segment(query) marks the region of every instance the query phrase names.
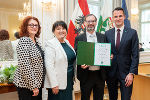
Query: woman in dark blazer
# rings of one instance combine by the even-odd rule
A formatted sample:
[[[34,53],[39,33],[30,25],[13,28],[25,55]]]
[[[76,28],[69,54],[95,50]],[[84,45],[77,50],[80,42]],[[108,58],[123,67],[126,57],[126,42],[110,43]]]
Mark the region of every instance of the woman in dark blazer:
[[[34,17],[29,16],[24,19],[20,28],[20,33],[19,31],[20,39],[17,46],[17,47],[18,67],[15,73],[14,78],[14,84],[16,85],[18,93],[19,99],[20,100],[42,100],[42,86],[44,79],[45,72],[44,63],[44,54],[42,49],[38,41],[38,38],[40,34],[41,27],[40,27],[38,19]]]

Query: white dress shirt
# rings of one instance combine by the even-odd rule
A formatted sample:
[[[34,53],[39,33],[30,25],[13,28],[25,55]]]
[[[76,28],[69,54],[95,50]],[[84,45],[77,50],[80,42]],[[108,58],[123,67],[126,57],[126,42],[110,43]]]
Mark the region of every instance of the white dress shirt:
[[[96,33],[95,31],[93,34],[86,32],[87,40],[87,42],[92,42],[96,43],[97,42],[97,38]],[[98,70],[100,70],[100,67],[98,66],[89,66],[89,70],[93,71]]]

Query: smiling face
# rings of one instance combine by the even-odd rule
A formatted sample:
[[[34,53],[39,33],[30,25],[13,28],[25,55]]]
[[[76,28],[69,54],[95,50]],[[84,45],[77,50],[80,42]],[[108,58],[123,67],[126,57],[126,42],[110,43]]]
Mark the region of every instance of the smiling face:
[[[38,22],[36,20],[32,19],[30,19],[28,23],[27,31],[28,31],[30,36],[35,36],[35,34],[37,34],[39,27]]]
[[[65,37],[67,34],[67,30],[63,27],[59,25],[59,26],[56,27],[54,31],[54,34],[59,41],[62,42],[63,42]]]
[[[92,15],[87,17],[86,18],[86,19],[84,23],[84,24],[86,28],[87,32],[92,33],[95,31],[95,27],[97,23],[96,18]]]
[[[119,28],[123,26],[124,24],[125,16],[122,10],[115,10],[113,13],[113,20],[115,24],[116,27]]]

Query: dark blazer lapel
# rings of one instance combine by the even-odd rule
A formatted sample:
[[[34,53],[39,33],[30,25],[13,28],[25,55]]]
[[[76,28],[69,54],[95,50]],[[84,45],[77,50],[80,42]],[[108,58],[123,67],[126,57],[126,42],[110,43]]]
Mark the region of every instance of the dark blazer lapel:
[[[117,50],[115,44],[115,28],[113,28],[111,34],[111,40],[112,38],[111,42],[112,40],[111,44],[112,42],[112,47],[116,48],[114,49]]]
[[[119,47],[119,49],[120,49],[124,42],[127,37],[128,31],[128,30],[125,26],[124,28],[121,40]]]
[[[96,32],[97,40],[98,43],[102,42],[101,41],[100,33]]]
[[[82,36],[83,41],[87,42],[87,37],[85,32]]]

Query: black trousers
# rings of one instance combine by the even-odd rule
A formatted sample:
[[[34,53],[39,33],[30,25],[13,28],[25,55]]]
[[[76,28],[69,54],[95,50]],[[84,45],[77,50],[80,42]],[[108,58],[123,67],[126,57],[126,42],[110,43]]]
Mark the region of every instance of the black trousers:
[[[90,100],[91,91],[93,90],[93,100],[103,100],[104,90],[105,82],[100,75],[100,72],[98,71],[89,71],[88,76],[88,78],[86,82],[84,82],[80,81],[81,95],[81,100]]]
[[[42,88],[39,89],[39,93],[38,96],[31,96],[33,95],[33,91],[29,90],[29,89],[17,87],[18,94],[19,100],[42,100]]]
[[[131,100],[132,90],[133,84],[128,87],[125,86],[125,79],[122,79],[118,73],[117,71],[117,74],[113,77],[109,78],[111,77],[108,77],[107,82],[108,89],[109,93],[109,100],[118,100],[118,83],[120,83],[121,98],[121,100]]]

